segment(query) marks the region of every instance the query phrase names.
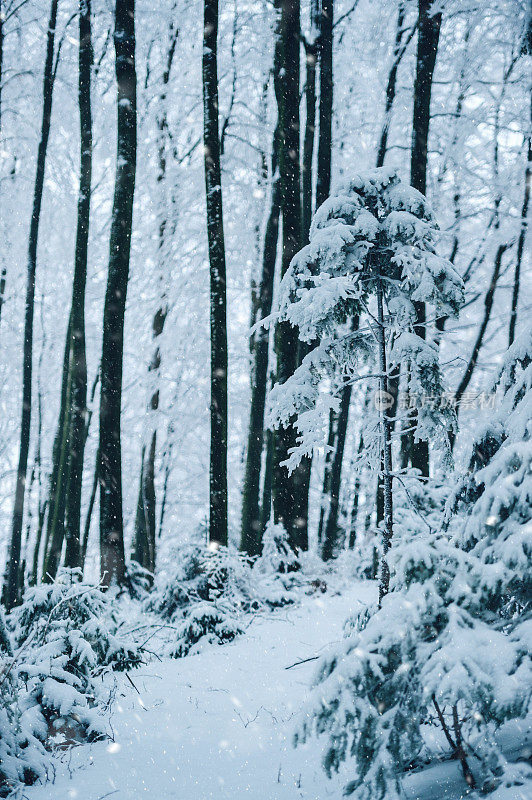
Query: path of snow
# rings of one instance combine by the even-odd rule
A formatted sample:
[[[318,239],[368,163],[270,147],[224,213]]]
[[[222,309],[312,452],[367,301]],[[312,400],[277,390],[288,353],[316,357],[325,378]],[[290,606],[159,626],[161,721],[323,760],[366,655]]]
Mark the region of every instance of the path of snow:
[[[124,676],[120,678],[118,695],[111,720],[115,741],[79,746],[60,757],[54,782],[24,790],[28,800],[181,800],[340,800],[347,775],[327,781],[320,764],[321,744],[317,741],[294,750],[291,743],[296,715],[308,692],[309,682],[315,668],[314,661],[286,670],[293,663],[320,653],[332,642],[341,638],[344,619],[361,604],[374,600],[375,586],[364,582],[339,595],[316,595],[306,598],[301,606],[254,620],[244,636],[223,647],[212,646],[202,654],[177,660],[154,661],[130,674],[141,695],[137,694]],[[461,783],[456,764],[434,767],[437,790],[430,793],[431,800],[457,800],[461,795]],[[413,800],[428,790],[416,777],[408,795]],[[505,795],[504,800],[521,800],[524,794]]]

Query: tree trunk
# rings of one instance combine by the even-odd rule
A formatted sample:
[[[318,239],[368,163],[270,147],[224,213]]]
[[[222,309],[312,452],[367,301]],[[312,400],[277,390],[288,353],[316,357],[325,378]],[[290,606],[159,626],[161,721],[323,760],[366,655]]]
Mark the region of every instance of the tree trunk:
[[[57,16],[58,0],[52,0],[47,35],[47,43],[43,82],[43,105],[41,135],[38,150],[32,212],[29,232],[23,354],[23,377],[19,456],[13,512],[10,546],[3,593],[3,600],[6,608],[11,609],[20,599],[21,592],[19,563],[20,561],[25,489],[30,438],[32,394],[32,363],[34,302],[38,239],[47,151],[51,120],[54,74],[53,67],[56,20]]]
[[[299,56],[300,34],[300,0],[276,0],[275,4],[278,14],[276,34],[274,64],[274,81],[278,112],[279,138],[279,164],[281,191],[282,233],[282,247],[281,278],[285,274],[294,255],[300,250],[302,224],[300,182],[300,127],[299,104],[300,67]],[[299,466],[289,475],[282,463],[288,458],[290,449],[296,444],[296,431],[292,419],[285,428],[280,428],[275,432],[272,473],[272,491],[275,521],[284,524],[292,548],[306,550],[308,546],[308,459],[303,459]],[[287,322],[277,324],[275,339],[277,358],[277,381],[282,384],[293,374],[299,363],[299,344],[297,330]]]
[[[484,314],[477,335],[470,358],[463,376],[457,389],[454,398],[454,402],[457,414],[458,414],[463,396],[468,387],[474,372],[484,337],[491,315],[497,285],[501,271],[503,255],[510,245],[502,243],[497,249],[494,262],[494,266],[489,286],[484,299]],[[449,434],[451,449],[454,449],[455,439],[455,435],[452,430]]]
[[[85,563],[92,516],[98,487],[99,455],[97,451],[94,470],[92,487],[85,521],[82,541],[81,546],[81,569],[84,570]]]
[[[209,537],[211,542],[226,546],[228,539],[227,450],[227,372],[228,366],[226,312],[226,271],[223,220],[218,110],[217,42],[218,28],[218,0],[204,0],[203,78],[205,176],[207,211],[207,224],[210,270],[211,383],[210,500]]]
[[[426,196],[426,182],[428,159],[428,139],[429,135],[431,94],[442,18],[441,12],[433,13],[438,5],[434,0],[419,0],[418,37],[414,99],[411,156],[411,185]],[[421,475],[427,477],[429,473],[429,447],[426,441],[414,441],[414,432],[410,436],[410,464],[420,471]],[[416,321],[415,331],[421,338],[426,339],[426,314],[425,303],[415,301]],[[412,425],[416,426],[416,419],[412,418]]]
[[[161,362],[161,352],[158,342],[163,332],[168,312],[167,298],[164,289],[161,292],[160,304],[153,318],[152,327],[154,350],[149,369],[154,385],[148,408],[151,432],[148,446],[143,445],[141,457],[141,466],[133,551],[132,558],[152,574],[155,572],[156,552],[156,503],[155,480],[155,460],[157,445],[157,423],[153,417],[159,409],[159,389],[158,384]],[[158,134],[158,166],[157,183],[162,187],[166,178],[166,168],[168,143],[167,92],[178,34],[171,20],[168,54],[162,81],[163,87],[159,97],[160,115],[157,120]],[[167,235],[167,208],[163,207],[159,225],[159,235],[158,250],[160,278],[164,272],[165,247]]]
[[[66,522],[65,533],[66,539],[65,566],[72,568],[81,567],[80,523],[82,482],[86,433],[87,401],[87,372],[85,338],[85,299],[92,174],[92,121],[91,98],[91,72],[93,59],[91,19],[91,0],[79,0],[79,67],[78,90],[80,117],[80,178],[78,198],[78,212],[71,317],[70,360],[70,412],[68,446],[68,476],[66,496]]]
[[[261,551],[262,532],[259,503],[261,465],[264,439],[264,420],[269,354],[269,332],[261,327],[256,334],[253,350],[254,361],[251,382],[251,401],[243,494],[241,525],[241,549],[251,555],[258,555]],[[257,319],[267,317],[271,310],[277,249],[280,208],[280,184],[277,169],[278,134],[276,130],[274,138],[271,173],[273,180],[271,191],[270,209],[265,232],[262,262],[262,272],[257,301]]]
[[[2,131],[2,97],[3,63],[4,27],[3,29],[4,17],[2,6],[4,4],[0,1],[0,147],[2,143],[2,139],[1,135]],[[5,266],[3,266],[0,278],[0,321],[5,295],[5,289],[7,270]]]
[[[333,24],[334,0],[321,0],[320,31],[319,42],[320,76],[319,129],[317,162],[316,209],[329,197],[331,180],[332,146],[333,79]]]
[[[353,498],[350,519],[349,541],[348,543],[349,549],[353,549],[356,542],[356,529],[358,516],[360,489],[361,484],[360,473],[360,465],[356,466],[354,485],[353,488]],[[364,448],[364,443],[363,430],[361,429],[359,436],[359,441],[357,449],[357,456],[360,456]]]
[[[302,176],[302,239],[307,242],[312,218],[313,208],[313,163],[316,116],[316,70],[319,45],[319,27],[320,21],[319,0],[311,0],[310,17],[311,36],[310,40],[304,42],[306,62],[305,93],[306,118],[303,145]]]
[[[393,58],[394,59],[389,73],[386,91],[386,98],[384,119],[379,144],[376,163],[377,168],[383,167],[386,155],[392,107],[395,99],[396,90],[397,74],[400,62],[406,48],[401,46],[404,30],[404,23],[405,15],[404,2],[399,3]]]
[[[122,385],[124,317],[128,282],[136,165],[137,132],[136,127],[136,93],[134,0],[116,0],[114,41],[116,58],[115,65],[117,84],[117,159],[110,242],[109,268],[104,310],[101,377],[99,463],[100,499],[100,559],[101,581],[105,588],[114,583],[121,585],[125,582],[125,560],[123,530],[120,421]]]
[[[517,248],[514,274],[509,331],[509,347],[513,344],[515,337],[519,296],[521,268],[526,237],[528,226],[528,211],[530,195],[530,190],[532,166],[532,155],[531,138],[529,134],[528,138],[527,155],[527,164],[525,172],[525,185],[523,201],[521,212],[521,225]],[[531,103],[531,113],[532,111],[532,101]]]
[[[336,435],[336,442],[334,456],[331,467],[329,511],[325,527],[322,557],[324,561],[330,560],[334,555],[338,545],[339,534],[338,525],[339,500],[341,484],[342,467],[352,389],[350,384],[342,392]]]
[[[338,421],[338,413],[331,409],[329,415],[329,420],[327,442],[327,450],[325,456],[322,489],[320,507],[320,512],[317,535],[318,543],[321,544],[323,540],[323,534],[330,502],[331,474],[331,467],[335,451],[336,435],[336,428]]]
[[[334,447],[329,460],[325,466],[325,471],[318,537],[319,542],[323,537],[322,559],[326,561],[332,558],[337,547],[339,499],[341,484],[343,457],[347,432],[349,413],[352,391],[352,385],[348,384],[342,390],[339,413],[331,414],[329,432],[329,443]],[[355,332],[359,326],[359,319],[357,315],[352,320],[351,330]]]
[[[48,508],[48,515],[43,568],[43,582],[52,582],[55,578],[59,567],[64,540],[67,472],[67,452],[70,423],[71,396],[70,365],[71,319],[70,316],[66,337],[63,360],[60,413],[56,435],[54,442],[52,458],[52,472],[50,482],[50,494]]]
[[[273,473],[274,443],[274,432],[270,430],[266,430],[266,442],[265,463],[262,498],[260,513],[260,528],[263,532],[271,517],[272,495]]]
[[[393,534],[393,506],[392,483],[392,452],[390,420],[382,403],[380,413],[382,442],[381,447],[382,480],[384,501],[384,518],[383,541],[380,579],[379,588],[379,606],[383,598],[389,592],[390,573],[387,561],[387,554],[390,548]],[[377,324],[376,329],[378,340],[378,365],[380,376],[379,380],[381,397],[386,397],[389,390],[387,372],[387,365],[383,307],[383,300],[382,281],[377,279]]]

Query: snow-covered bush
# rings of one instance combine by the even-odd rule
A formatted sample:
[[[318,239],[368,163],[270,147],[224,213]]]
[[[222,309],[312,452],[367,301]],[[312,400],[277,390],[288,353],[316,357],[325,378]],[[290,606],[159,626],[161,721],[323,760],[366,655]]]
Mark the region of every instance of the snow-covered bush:
[[[282,524],[276,524],[273,520],[269,520],[264,531],[262,553],[255,565],[256,572],[267,574],[286,574],[300,570],[300,563],[298,557],[289,544],[287,532]]]
[[[253,566],[253,573],[256,577],[256,591],[260,594],[261,602],[272,608],[277,608],[293,603],[295,599],[294,589],[302,583],[300,560],[289,544],[287,532],[282,524],[277,524],[271,519],[267,524],[263,537],[263,547],[261,556],[257,559]]]
[[[177,547],[173,559],[176,565],[174,571],[156,584],[154,591],[146,603],[146,609],[154,612],[167,620],[177,619],[193,604],[204,601],[210,602],[223,598],[224,603],[237,611],[247,611],[260,606],[260,599],[253,580],[249,558],[230,547],[211,547],[199,542],[193,541]]]
[[[329,736],[324,761],[327,771],[338,770],[342,762],[353,757],[354,778],[345,789],[359,800],[394,800],[401,797],[401,776],[427,748],[424,733],[430,724],[441,728],[452,757],[459,760],[466,782],[489,793],[505,780],[506,764],[494,734],[505,721],[526,716],[530,703],[532,680],[530,649],[532,623],[529,617],[532,503],[532,450],[530,436],[532,425],[532,344],[530,335],[512,345],[498,381],[499,409],[483,428],[472,452],[472,473],[461,480],[450,507],[455,511],[446,527],[433,528],[443,501],[440,486],[426,505],[430,516],[406,515],[399,523],[388,558],[391,571],[390,593],[382,598],[381,608],[365,609],[346,625],[346,640],[322,661],[317,674],[314,693],[297,734],[297,741],[305,740],[313,732]]]
[[[206,545],[202,542],[195,541],[185,542],[176,547],[172,555],[173,570],[170,575],[156,578],[154,590],[145,603],[146,610],[154,612],[166,620],[172,620],[175,616],[179,616],[190,603],[199,598],[202,592],[203,572],[203,558]]]
[[[2,654],[0,660],[0,797],[7,797],[20,784],[30,784],[39,778],[45,778],[47,761],[44,748],[40,741],[34,737],[25,735],[21,719],[21,710],[19,704],[19,688],[16,676],[12,671],[13,661]]]
[[[213,602],[203,601],[192,606],[187,612],[185,617],[179,625],[175,635],[175,641],[169,649],[168,655],[177,658],[201,652],[207,644],[224,644],[230,642],[243,631],[233,615],[229,612]]]
[[[127,583],[129,594],[133,599],[143,601],[148,595],[153,585],[154,577],[152,573],[136,561],[132,559],[127,566]]]
[[[105,593],[98,587],[81,581],[78,570],[62,569],[53,584],[42,584],[26,591],[22,604],[11,613],[9,620],[17,646],[31,640],[32,648],[44,644],[52,633],[58,631],[79,631],[94,653],[96,667],[100,669],[108,667],[119,671],[135,667],[142,663],[142,657],[134,642],[119,635],[119,623],[110,595]]]
[[[231,547],[213,547],[209,546],[204,553],[203,562],[203,571],[205,578],[203,593],[204,599],[211,601],[222,599],[225,605],[230,607],[236,611],[249,611],[259,608],[261,603],[256,584],[253,578],[250,557]]]
[[[30,784],[40,777],[44,777],[46,765],[45,752],[42,744],[31,736],[25,736],[21,724],[21,710],[18,702],[20,690],[17,679],[16,664],[10,638],[0,609],[0,797],[7,797],[17,785],[23,783]]]
[[[24,687],[18,697],[23,732],[48,745],[102,737],[105,733],[105,725],[97,707],[108,700],[100,677],[104,671],[129,669],[142,663],[141,655],[134,643],[123,640],[118,634],[118,624],[113,614],[108,597],[97,587],[82,583],[74,570],[63,570],[53,584],[39,586],[27,591],[20,606],[11,613],[9,621],[19,653],[14,666],[17,681]]]

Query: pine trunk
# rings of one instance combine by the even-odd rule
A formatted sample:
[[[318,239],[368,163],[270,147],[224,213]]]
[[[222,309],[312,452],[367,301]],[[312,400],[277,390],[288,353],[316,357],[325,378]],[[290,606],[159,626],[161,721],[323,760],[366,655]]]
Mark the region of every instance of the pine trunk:
[[[300,183],[300,126],[299,103],[300,79],[300,0],[276,0],[275,4],[278,14],[275,45],[274,85],[278,109],[279,139],[279,165],[281,189],[282,238],[281,278],[285,274],[293,257],[301,248],[302,221]],[[308,546],[308,459],[304,459],[290,476],[282,463],[289,457],[289,452],[296,442],[296,431],[292,421],[284,428],[280,428],[275,432],[272,473],[272,492],[275,520],[285,525],[292,548],[306,550]],[[299,363],[299,344],[297,330],[286,321],[278,324],[275,334],[277,361],[277,382],[283,383],[292,376]]]
[[[428,144],[430,121],[430,109],[433,77],[438,47],[442,17],[441,12],[436,12],[438,4],[431,0],[419,0],[418,38],[414,98],[411,158],[411,185],[425,196],[428,159]],[[409,445],[411,466],[420,471],[421,476],[429,476],[429,446],[427,441],[414,441],[415,436],[411,433]],[[426,339],[426,314],[425,303],[415,301],[416,322],[415,331],[421,338]],[[416,421],[413,417],[412,425],[416,426]]]
[[[334,556],[339,545],[340,534],[338,526],[339,503],[344,449],[345,445],[352,389],[349,384],[342,393],[337,425],[334,457],[331,465],[330,488],[330,499],[328,515],[324,531],[324,537],[322,557],[325,562]]]
[[[210,271],[211,388],[210,497],[209,538],[212,543],[227,545],[228,537],[227,450],[227,372],[228,366],[226,312],[226,270],[223,219],[218,109],[217,44],[218,28],[218,0],[204,0],[203,77],[204,133],[204,152],[207,216],[207,225]]]
[[[262,328],[256,334],[252,354],[254,359],[251,382],[251,401],[243,494],[241,525],[241,549],[251,555],[258,555],[261,551],[262,529],[259,503],[261,467],[264,438],[264,419],[267,385],[269,354],[269,331]],[[273,179],[271,190],[270,208],[265,232],[262,262],[262,272],[257,300],[256,320],[265,318],[271,311],[277,250],[280,209],[280,184],[277,171],[278,132],[275,132],[271,172]]]
[[[316,210],[329,197],[331,180],[332,148],[333,79],[333,26],[334,0],[321,0],[320,31],[319,44],[320,76],[319,129],[317,161],[316,200]]]
[[[302,220],[303,228],[302,237],[307,242],[313,213],[313,164],[316,118],[316,72],[319,43],[313,38],[317,34],[320,21],[319,10],[319,2],[312,0],[310,16],[311,40],[305,43],[306,70],[305,83],[305,98],[306,114],[303,144],[302,177]]]
[[[136,167],[137,132],[136,127],[135,14],[135,0],[116,0],[114,41],[116,58],[115,65],[117,84],[117,159],[110,243],[109,268],[104,310],[101,374],[99,462],[100,500],[100,560],[101,582],[106,587],[114,583],[121,585],[125,582],[125,562],[123,526],[121,459],[121,435],[120,428],[123,358],[124,317],[128,282]]]
[[[79,62],[78,93],[80,116],[80,178],[78,200],[78,211],[71,318],[70,357],[70,411],[68,447],[68,476],[66,496],[65,523],[66,548],[65,553],[65,566],[72,568],[81,567],[80,524],[82,481],[86,435],[87,400],[87,371],[85,337],[85,294],[86,286],[92,174],[92,120],[91,97],[91,73],[93,58],[91,16],[91,0],[79,0]]]

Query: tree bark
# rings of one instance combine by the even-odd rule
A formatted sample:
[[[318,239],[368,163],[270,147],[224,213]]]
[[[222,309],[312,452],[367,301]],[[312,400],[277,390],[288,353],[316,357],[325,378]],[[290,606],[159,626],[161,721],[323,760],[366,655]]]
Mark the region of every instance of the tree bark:
[[[86,433],[87,401],[87,371],[85,337],[85,292],[86,288],[92,176],[92,120],[91,97],[91,74],[93,59],[91,13],[91,0],[79,0],[79,59],[78,92],[80,119],[80,177],[78,197],[78,211],[71,316],[70,359],[70,412],[68,446],[68,473],[65,515],[65,535],[66,539],[65,566],[70,568],[81,567],[80,523],[82,482]]]
[[[269,332],[261,327],[255,336],[253,351],[254,360],[251,381],[251,400],[243,494],[241,525],[241,549],[251,555],[257,555],[261,552],[262,530],[259,503],[261,466],[264,438],[264,419],[269,357]],[[278,240],[280,208],[280,182],[278,172],[278,132],[275,131],[271,170],[272,180],[270,207],[265,233],[260,288],[258,294],[256,319],[265,318],[271,311]]]
[[[342,467],[352,389],[351,384],[342,391],[340,407],[338,418],[334,456],[331,467],[330,490],[330,499],[329,510],[325,527],[322,557],[324,561],[330,560],[334,555],[338,545],[339,535],[338,522],[339,502],[341,483]]]
[[[317,536],[320,546],[323,540],[323,534],[330,502],[331,474],[331,468],[335,450],[336,438],[336,428],[338,421],[338,414],[331,409],[329,416],[329,420],[327,442],[327,450],[324,461],[324,468],[319,517]]]
[[[401,46],[404,30],[404,23],[405,15],[404,2],[399,3],[395,40],[392,65],[389,73],[386,91],[386,98],[384,119],[379,144],[376,163],[377,168],[383,167],[387,150],[388,137],[391,118],[392,107],[395,99],[396,90],[397,74],[401,58],[404,53],[406,48]]]
[[[332,148],[333,79],[333,30],[334,0],[321,0],[321,10],[319,27],[320,31],[319,41],[320,79],[319,126],[317,164],[316,199],[316,210],[329,197],[331,180]]]
[[[433,77],[438,47],[442,17],[441,12],[433,13],[438,4],[431,0],[419,0],[418,38],[414,95],[411,160],[411,185],[425,196],[428,159],[428,144],[430,121],[430,109]],[[427,477],[429,473],[429,447],[426,441],[416,441],[413,432],[410,439],[410,464],[420,471],[421,475]],[[415,331],[421,338],[426,339],[426,311],[424,303],[417,301],[414,304],[416,315]],[[415,426],[417,420],[413,419],[411,423]]]
[[[0,146],[2,141],[1,135],[2,131],[2,93],[3,59],[4,37],[4,17],[2,8],[3,2],[0,0]],[[3,265],[0,277],[0,321],[5,295],[5,290],[7,271],[6,267]]]
[[[281,278],[285,274],[294,255],[300,250],[302,224],[300,182],[300,126],[299,103],[300,68],[299,56],[300,36],[300,0],[276,0],[275,6],[278,13],[276,33],[274,64],[274,81],[278,112],[279,138],[279,164],[281,191],[282,241]],[[272,491],[275,521],[283,524],[287,531],[292,548],[306,550],[308,546],[308,459],[304,459],[291,475],[282,464],[288,457],[290,449],[296,444],[296,431],[292,419],[285,428],[280,428],[275,432],[272,473]],[[277,381],[282,384],[293,374],[299,363],[299,344],[297,330],[287,322],[277,324],[275,335],[277,359]]]
[[[21,541],[24,511],[25,487],[30,439],[32,394],[32,365],[34,302],[38,239],[47,151],[51,121],[54,75],[53,66],[58,0],[52,0],[48,25],[46,55],[43,82],[43,104],[41,134],[38,149],[32,212],[29,231],[23,353],[22,404],[20,432],[20,442],[9,554],[3,592],[3,601],[7,609],[11,609],[19,601],[22,589],[20,567]]]
[[[304,42],[306,67],[305,86],[305,107],[306,114],[303,147],[302,174],[302,239],[307,242],[313,213],[313,164],[316,121],[316,71],[319,47],[319,35],[320,17],[319,0],[311,0],[310,17],[310,40]]]
[[[136,93],[134,0],[116,0],[114,41],[115,47],[115,67],[117,83],[117,158],[110,242],[109,268],[104,310],[101,376],[99,456],[100,508],[100,568],[102,586],[107,587],[114,583],[123,585],[125,578],[125,562],[123,528],[120,424],[122,385],[124,318],[128,282],[136,167],[137,132],[136,127]]]
[[[260,513],[260,528],[263,532],[271,517],[272,503],[273,468],[274,446],[274,432],[268,429],[266,432],[266,441],[265,464]]]
[[[227,545],[228,537],[227,454],[227,371],[228,367],[226,309],[226,273],[222,199],[218,107],[217,43],[218,27],[218,0],[204,0],[203,69],[203,84],[205,175],[207,210],[207,224],[210,270],[211,379],[210,501],[209,540],[220,545]]]

